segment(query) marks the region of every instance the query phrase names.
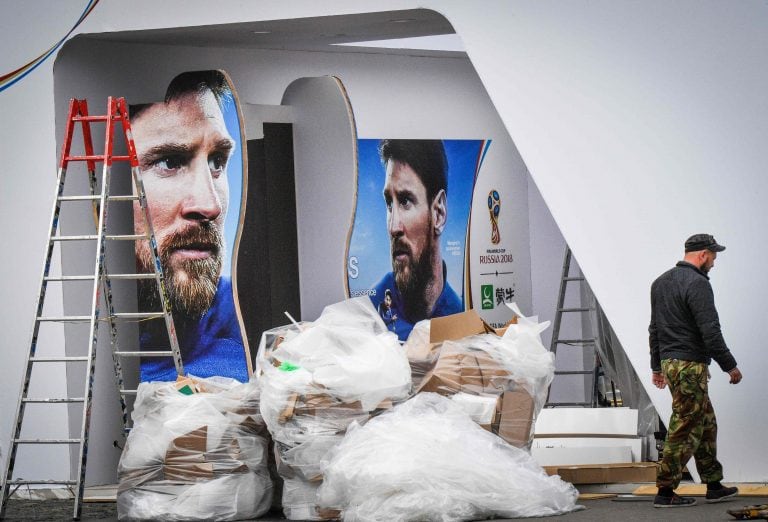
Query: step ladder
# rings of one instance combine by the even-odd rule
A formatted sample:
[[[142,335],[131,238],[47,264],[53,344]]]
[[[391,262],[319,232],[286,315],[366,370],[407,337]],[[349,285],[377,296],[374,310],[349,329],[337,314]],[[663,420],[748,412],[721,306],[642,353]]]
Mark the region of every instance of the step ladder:
[[[563,265],[552,335],[550,350],[556,358],[558,347],[562,345],[582,347],[591,346],[593,353],[594,360],[593,369],[583,370],[555,370],[553,384],[559,376],[586,375],[591,376],[590,400],[586,401],[556,402],[550,400],[552,384],[550,384],[545,407],[598,407],[598,379],[602,372],[599,356],[596,347],[596,341],[594,337],[574,339],[564,339],[559,336],[562,324],[563,314],[588,314],[596,309],[591,306],[583,307],[565,307],[566,292],[569,283],[575,283],[579,285],[586,279],[581,275],[570,275],[572,256],[570,248],[566,246]]]
[[[135,390],[125,390],[121,361],[123,357],[164,356],[172,357],[178,374],[183,375],[184,371],[169,303],[156,240],[152,228],[125,100],[108,97],[106,116],[89,116],[86,100],[72,99],[70,103],[58,172],[56,189],[45,256],[25,372],[16,410],[15,422],[3,479],[0,518],[4,516],[8,498],[18,487],[30,485],[64,485],[73,490],[74,500],[73,518],[79,520],[84,489],[96,352],[100,321],[108,322],[114,371],[119,394],[124,427],[127,431],[128,417],[125,396],[135,394]],[[18,446],[39,444],[78,447],[79,454],[75,479],[66,480],[44,479],[38,480],[13,479],[13,472]],[[29,438],[21,436],[26,406],[33,403],[47,405],[67,403],[82,404],[82,421],[79,438]],[[83,392],[79,397],[39,398],[28,396],[34,365],[62,362],[68,374],[76,370],[69,363],[85,363]],[[87,356],[38,357],[36,353],[41,326],[52,324],[89,323]],[[116,322],[146,320],[164,318],[170,342],[169,351],[119,351]],[[114,310],[112,298],[112,280],[155,279],[162,311],[146,313],[119,313]],[[48,283],[66,284],[75,281],[93,281],[89,315],[43,316],[46,291]],[[112,241],[148,241],[155,269],[154,273],[134,274],[108,274],[106,263],[107,243]],[[54,247],[65,242],[95,243],[95,258],[93,275],[50,275]],[[142,235],[108,235],[107,230],[108,203],[119,202],[138,202],[142,211],[146,233]],[[91,202],[96,233],[84,235],[62,235],[58,230],[62,203]],[[72,162],[87,164],[89,195],[64,196],[64,188],[68,166]],[[129,195],[110,195],[110,175],[113,162],[126,162],[130,164],[134,193]],[[91,131],[91,124],[105,123],[105,141],[103,154],[94,153]],[[71,155],[73,136],[78,123],[82,129],[83,155]],[[123,134],[127,150],[127,155],[113,155],[115,133]],[[103,163],[100,190],[96,177],[96,163]],[[123,132],[115,129],[118,124]]]

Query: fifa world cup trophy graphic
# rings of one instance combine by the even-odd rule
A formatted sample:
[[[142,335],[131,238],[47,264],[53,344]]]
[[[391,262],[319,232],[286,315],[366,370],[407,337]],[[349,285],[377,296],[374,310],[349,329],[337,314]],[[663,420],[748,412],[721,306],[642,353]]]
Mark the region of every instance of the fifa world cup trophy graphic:
[[[498,218],[500,211],[500,196],[497,190],[493,189],[489,192],[488,199],[488,207],[492,229],[491,240],[494,245],[498,244],[500,241],[500,232],[498,226]]]

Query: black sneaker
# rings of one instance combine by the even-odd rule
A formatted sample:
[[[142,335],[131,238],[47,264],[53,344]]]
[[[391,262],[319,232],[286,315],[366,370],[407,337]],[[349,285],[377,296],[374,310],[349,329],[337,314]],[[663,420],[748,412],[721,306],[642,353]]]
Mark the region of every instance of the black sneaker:
[[[674,494],[670,496],[655,495],[653,506],[656,508],[664,508],[687,507],[692,506],[696,504],[696,499],[689,497],[682,497]]]
[[[738,487],[723,487],[713,490],[708,490],[706,494],[706,503],[713,503],[725,501],[729,499],[738,495]]]

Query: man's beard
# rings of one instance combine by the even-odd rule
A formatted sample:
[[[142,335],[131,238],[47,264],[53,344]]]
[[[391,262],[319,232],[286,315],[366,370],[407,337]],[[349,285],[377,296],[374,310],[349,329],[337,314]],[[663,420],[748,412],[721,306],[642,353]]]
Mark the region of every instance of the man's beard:
[[[161,264],[163,269],[167,292],[174,318],[181,320],[188,318],[198,319],[209,309],[215,296],[221,269],[224,250],[223,239],[217,225],[210,222],[202,222],[183,231],[173,233],[165,238],[159,248]],[[161,310],[159,294],[155,280],[138,280],[138,296],[140,309],[157,311]],[[171,257],[175,250],[191,248],[211,251],[211,255],[203,259],[185,259],[176,262],[176,267],[172,264]],[[148,247],[146,243],[137,250],[137,264],[140,272],[153,272],[153,262]]]
[[[393,258],[392,263],[396,285],[402,298],[404,311],[409,321],[414,322],[428,318],[430,311],[426,296],[426,289],[435,279],[432,268],[432,261],[434,253],[435,241],[430,233],[427,242],[418,259],[414,260],[411,249],[405,244],[400,242],[396,237],[391,240],[391,252],[404,252],[408,254],[405,266]]]

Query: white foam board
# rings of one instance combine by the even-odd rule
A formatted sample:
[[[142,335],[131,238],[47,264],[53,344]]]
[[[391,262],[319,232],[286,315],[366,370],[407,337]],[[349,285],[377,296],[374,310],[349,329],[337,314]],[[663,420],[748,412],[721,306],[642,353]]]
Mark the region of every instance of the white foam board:
[[[620,463],[631,462],[631,448],[628,446],[622,446],[612,447],[608,446],[575,448],[571,447],[537,447],[533,446],[531,450],[531,454],[536,461],[542,466],[553,466]]]
[[[631,459],[623,462],[640,462],[643,460],[642,449],[642,441],[641,437],[629,438],[593,437],[545,437],[541,438],[534,438],[532,445],[533,448],[572,448],[576,449],[600,447],[629,447],[631,452]]]
[[[634,409],[626,408],[545,408],[540,412],[535,425],[535,434],[624,435],[633,436],[637,435],[638,412]]]

